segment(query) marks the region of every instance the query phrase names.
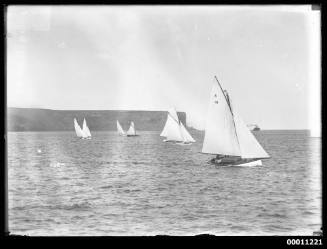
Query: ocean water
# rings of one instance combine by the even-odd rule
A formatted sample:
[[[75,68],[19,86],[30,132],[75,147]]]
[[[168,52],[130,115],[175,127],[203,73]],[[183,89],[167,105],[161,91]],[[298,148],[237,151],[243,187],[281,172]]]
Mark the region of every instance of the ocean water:
[[[203,133],[191,133],[197,142],[192,145],[180,145],[162,142],[159,132],[140,131],[138,137],[122,137],[113,132],[92,132],[93,140],[81,140],[75,137],[75,132],[8,132],[8,159],[9,229],[12,234],[39,236],[71,236],[95,235],[99,236],[132,235],[192,235],[204,233],[219,235],[310,235],[321,228],[321,155],[320,138],[310,138],[308,131],[260,131],[255,133],[256,137],[271,156],[269,160],[263,160],[263,166],[249,167],[217,167],[206,163],[212,156],[199,153],[202,147]]]

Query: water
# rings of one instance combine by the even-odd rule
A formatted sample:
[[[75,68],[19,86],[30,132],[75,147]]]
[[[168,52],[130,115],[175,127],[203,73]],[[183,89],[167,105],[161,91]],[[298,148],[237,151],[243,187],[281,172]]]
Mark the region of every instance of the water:
[[[212,157],[201,153],[203,134],[199,132],[191,135],[198,141],[192,145],[179,145],[163,142],[158,132],[150,132],[142,131],[138,137],[120,137],[114,132],[93,132],[93,140],[78,140],[73,132],[9,132],[8,140],[9,229],[11,233],[18,234],[43,236],[50,235],[100,235],[191,235],[205,233],[220,235],[310,235],[321,228],[321,196],[320,147],[321,139],[309,137],[306,131],[261,131],[256,133],[257,138],[272,158],[263,162],[264,166],[248,167],[225,167],[219,168],[205,163]]]

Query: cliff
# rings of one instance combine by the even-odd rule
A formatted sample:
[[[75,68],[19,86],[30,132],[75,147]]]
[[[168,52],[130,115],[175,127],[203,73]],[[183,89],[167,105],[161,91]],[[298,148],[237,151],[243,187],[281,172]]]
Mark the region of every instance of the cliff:
[[[130,121],[134,121],[137,130],[156,131],[162,130],[167,118],[167,111],[139,111],[105,110],[55,110],[45,109],[23,108],[17,108],[7,107],[7,131],[74,131],[73,119],[76,118],[80,125],[82,125],[83,119],[85,117],[90,130],[97,131],[116,130],[116,121],[118,119],[124,130],[129,128]],[[178,116],[185,126],[186,120],[186,112],[178,112]]]

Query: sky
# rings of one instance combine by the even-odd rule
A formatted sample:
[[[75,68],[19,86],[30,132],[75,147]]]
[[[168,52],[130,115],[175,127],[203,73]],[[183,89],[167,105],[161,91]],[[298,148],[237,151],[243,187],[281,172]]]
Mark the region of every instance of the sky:
[[[9,6],[7,12],[7,107],[26,107],[65,110],[167,110],[171,107],[187,113],[187,125],[200,129],[204,129],[210,94],[215,74],[247,124],[257,124],[263,129],[317,129],[320,123],[319,74],[317,67],[319,63],[319,22],[313,22],[310,6],[241,6],[28,6]]]

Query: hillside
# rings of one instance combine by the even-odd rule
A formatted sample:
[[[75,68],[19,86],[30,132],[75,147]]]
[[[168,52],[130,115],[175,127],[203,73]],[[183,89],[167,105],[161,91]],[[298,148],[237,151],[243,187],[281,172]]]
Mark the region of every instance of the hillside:
[[[45,109],[23,108],[13,108],[9,107],[7,110],[7,131],[74,131],[73,120],[75,117],[81,126],[82,124],[83,118],[86,118],[89,128],[94,131],[116,130],[116,121],[118,119],[124,130],[128,129],[130,121],[134,121],[137,130],[159,131],[163,128],[167,118],[167,111],[132,111],[110,110],[55,110]],[[178,116],[185,126],[186,120],[186,112],[178,112]]]

